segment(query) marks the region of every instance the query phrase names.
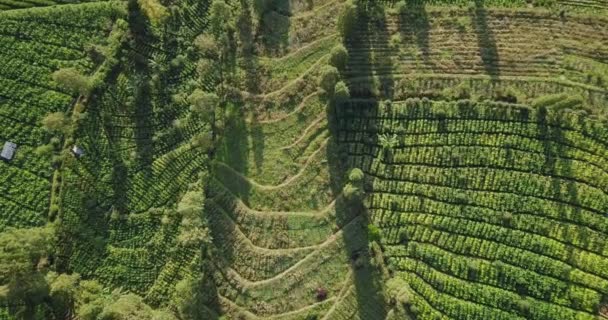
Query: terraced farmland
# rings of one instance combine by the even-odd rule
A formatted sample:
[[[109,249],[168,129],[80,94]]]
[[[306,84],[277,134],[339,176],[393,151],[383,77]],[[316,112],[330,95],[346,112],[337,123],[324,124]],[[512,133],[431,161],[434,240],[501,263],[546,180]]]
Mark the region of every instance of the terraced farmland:
[[[75,101],[76,96],[53,81],[51,75],[57,69],[70,67],[75,68],[86,74],[92,74],[97,66],[84,49],[89,45],[103,45],[116,19],[122,16],[121,8],[110,3],[100,3],[77,6],[65,6],[58,10],[36,9],[27,12],[19,11],[0,13],[0,41],[2,48],[0,55],[2,66],[0,70],[0,105],[1,119],[4,129],[1,135],[3,141],[12,141],[18,145],[15,157],[11,162],[0,162],[3,174],[2,195],[0,203],[0,228],[44,225],[48,218],[51,189],[51,180],[53,173],[50,158],[35,153],[36,148],[49,142],[51,136],[40,127],[40,121],[48,113],[68,110]],[[48,30],[52,24],[52,30]]]
[[[176,205],[186,192],[197,190],[202,192],[200,180],[206,171],[207,155],[192,144],[192,138],[208,129],[208,125],[186,115],[188,108],[181,99],[172,99],[171,95],[183,89],[196,75],[193,64],[186,60],[168,69],[158,69],[173,61],[186,50],[182,41],[171,47],[158,34],[158,30],[150,29],[138,36],[130,39],[123,45],[123,54],[131,59],[121,60],[121,72],[113,74],[106,82],[106,87],[87,107],[87,116],[75,134],[75,143],[87,152],[81,159],[67,158],[62,176],[62,223],[66,238],[77,237],[81,241],[71,242],[64,249],[66,267],[88,277],[92,277],[109,286],[118,286],[141,295],[157,304],[162,303],[171,293],[170,289],[200,261],[200,252],[195,247],[181,245],[178,240],[181,217]],[[198,24],[204,24],[204,18],[198,16],[197,10],[204,12],[206,4],[194,4],[189,11],[184,12],[179,22],[169,22],[172,32],[191,41]],[[151,78],[159,73],[155,81]]]
[[[62,3],[0,0],[0,117],[6,125],[0,136],[19,145],[14,159],[0,162],[5,181],[0,203],[0,319],[379,319],[608,319],[608,133],[606,125],[608,98],[608,2],[601,0],[507,1],[360,1],[292,0],[288,1],[204,0]],[[30,238],[15,241],[21,231]]]
[[[397,277],[403,277],[412,289],[412,304],[423,318],[440,316],[503,319],[524,318],[547,319],[595,319],[598,306],[606,293],[606,245],[605,186],[600,182],[604,173],[601,165],[604,131],[602,124],[583,120],[576,114],[561,114],[504,104],[477,104],[466,101],[450,103],[409,100],[375,109],[364,103],[354,104],[344,111],[339,140],[347,143],[350,165],[365,170],[370,193],[367,202],[372,221],[382,230],[386,259]],[[380,146],[376,137],[384,135],[394,136],[398,143],[391,150]]]

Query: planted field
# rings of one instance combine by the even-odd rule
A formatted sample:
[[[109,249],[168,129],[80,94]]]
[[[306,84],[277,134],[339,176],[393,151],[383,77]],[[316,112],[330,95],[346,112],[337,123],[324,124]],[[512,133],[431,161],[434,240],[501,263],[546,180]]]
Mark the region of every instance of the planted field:
[[[51,0],[0,0],[0,11],[5,11],[19,9],[25,9],[37,7],[42,7],[58,5],[72,4],[82,2],[89,2],[87,1],[60,0],[57,1]]]
[[[508,319],[596,319],[598,308],[607,295],[606,253],[607,201],[605,190],[605,130],[601,123],[583,120],[575,113],[557,113],[543,109],[537,110],[515,105],[485,103],[478,104],[467,101],[446,103],[414,100],[375,107],[357,102],[342,111],[339,140],[348,146],[350,166],[364,169],[368,178],[369,195],[367,201],[373,223],[380,227],[388,265],[411,286],[413,308],[420,318],[447,317],[456,319],[475,318]],[[377,137],[392,136],[397,141],[393,148],[382,148]]]
[[[15,159],[0,162],[3,181],[0,202],[0,271],[0,319],[276,319],[287,320],[540,319],[588,320],[608,317],[608,132],[605,127],[608,93],[608,4],[605,0],[505,1],[373,1],[313,0],[269,1],[195,0],[68,3],[0,0],[0,121],[4,126],[0,146],[8,140],[18,144]],[[15,230],[9,228],[43,226],[47,228]],[[21,232],[29,239],[16,241]]]
[[[110,287],[118,287],[139,294],[154,304],[165,303],[177,283],[200,263],[200,249],[182,244],[178,238],[181,231],[182,213],[176,208],[186,193],[200,189],[199,183],[207,169],[207,154],[193,145],[193,138],[209,129],[209,124],[189,115],[187,101],[171,97],[181,91],[198,75],[191,60],[183,58],[177,64],[176,57],[184,55],[185,47],[182,41],[170,47],[159,35],[158,30],[150,28],[138,36],[130,38],[123,44],[122,55],[130,58],[121,60],[114,73],[109,76],[98,96],[87,105],[85,120],[81,121],[74,135],[75,143],[87,152],[82,158],[68,157],[62,171],[61,217],[66,239],[72,237],[80,239],[65,246],[62,252],[66,266],[84,276],[93,278]],[[190,6],[182,12],[181,20],[167,22],[172,26],[167,30],[191,42],[204,24],[205,3]]]
[[[376,77],[380,87],[380,93],[400,98],[424,95],[432,96],[487,95],[487,91],[494,92],[493,98],[509,92],[522,100],[530,101],[546,89],[550,92],[567,90],[583,97],[591,105],[602,106],[606,99],[605,54],[606,33],[597,29],[597,25],[606,25],[603,19],[578,16],[561,18],[555,13],[533,10],[491,9],[480,5],[466,9],[451,9],[415,6],[378,17],[363,17],[352,37],[347,42],[350,53],[349,67],[346,72],[357,92],[364,90],[371,77]],[[531,90],[524,89],[526,83],[533,83]],[[480,86],[468,81],[482,82]]]
[[[86,74],[93,74],[96,66],[86,51],[87,46],[104,44],[115,20],[122,15],[120,7],[109,3],[100,3],[75,6],[66,6],[56,9],[35,9],[26,13],[22,11],[0,13],[0,60],[2,64],[0,71],[0,118],[4,129],[0,135],[2,145],[6,141],[12,141],[18,145],[14,160],[0,162],[3,174],[2,195],[0,202],[0,228],[43,225],[46,221],[49,210],[52,173],[51,158],[34,152],[36,148],[48,143],[51,137],[41,126],[40,122],[47,113],[70,110],[76,97],[53,81],[50,75],[57,69],[70,67],[75,68]],[[53,25],[52,31],[47,27]]]

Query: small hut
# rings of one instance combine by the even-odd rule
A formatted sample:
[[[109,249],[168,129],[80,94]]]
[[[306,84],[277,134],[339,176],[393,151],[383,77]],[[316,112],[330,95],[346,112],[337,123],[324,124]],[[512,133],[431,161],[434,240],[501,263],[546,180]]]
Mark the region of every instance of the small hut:
[[[79,158],[83,156],[85,154],[83,149],[82,149],[76,145],[74,145],[71,150],[72,154],[77,158]]]
[[[10,161],[14,156],[15,151],[17,147],[18,146],[14,143],[9,141],[6,141],[4,145],[2,150],[0,154],[0,157],[5,160]]]

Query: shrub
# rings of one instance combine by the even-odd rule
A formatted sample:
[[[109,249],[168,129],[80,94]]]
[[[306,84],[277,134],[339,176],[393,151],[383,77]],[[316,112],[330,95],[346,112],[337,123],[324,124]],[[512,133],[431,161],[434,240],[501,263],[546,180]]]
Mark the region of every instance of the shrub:
[[[531,308],[531,306],[530,301],[525,298],[519,299],[521,300],[516,301],[517,308],[521,313],[525,315],[528,314]]]
[[[348,53],[346,49],[343,45],[338,45],[331,50],[330,57],[330,64],[337,68],[337,69],[342,70],[344,69],[347,63],[348,59]]]
[[[399,230],[398,236],[399,238],[400,243],[406,243],[409,237],[408,234],[407,229],[404,228],[404,229]]]
[[[389,44],[391,48],[396,49],[401,45],[402,41],[402,39],[401,34],[398,33],[393,35],[390,38]]]
[[[319,81],[319,87],[324,90],[329,94],[333,94],[334,89],[339,79],[339,75],[338,71],[335,67],[331,66],[324,66],[321,70]]]
[[[520,98],[522,95],[518,90],[514,88],[509,86],[509,87],[502,89],[500,88],[495,91],[493,99],[497,101],[505,102],[510,103],[517,103]]]
[[[57,204],[52,204],[50,207],[49,216],[52,220],[53,219],[56,217],[60,210],[60,208]]]
[[[98,317],[101,320],[115,320],[138,319],[161,319],[165,320],[172,319],[176,319],[175,317],[165,312],[153,310],[150,306],[145,303],[141,297],[134,294],[127,294],[121,296],[115,301],[106,305],[102,312]]]
[[[35,150],[34,152],[39,156],[46,157],[50,157],[52,154],[54,148],[53,145],[49,144],[43,144],[45,145],[38,146]]]

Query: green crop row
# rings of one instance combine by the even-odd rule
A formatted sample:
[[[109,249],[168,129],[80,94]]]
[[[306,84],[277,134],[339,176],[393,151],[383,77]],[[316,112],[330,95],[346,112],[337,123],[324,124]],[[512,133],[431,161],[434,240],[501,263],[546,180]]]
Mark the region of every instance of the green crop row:
[[[606,130],[600,122],[583,118],[579,113],[564,110],[537,108],[501,103],[463,101],[449,102],[412,99],[402,102],[353,101],[337,107],[339,123],[337,137],[348,157],[349,166],[361,168],[366,174],[366,205],[371,213],[373,223],[379,227],[388,263],[411,287],[411,310],[423,318],[559,319],[593,319],[608,290],[608,264],[605,233],[608,229],[606,182],[607,171]],[[386,145],[389,136],[394,142]]]

